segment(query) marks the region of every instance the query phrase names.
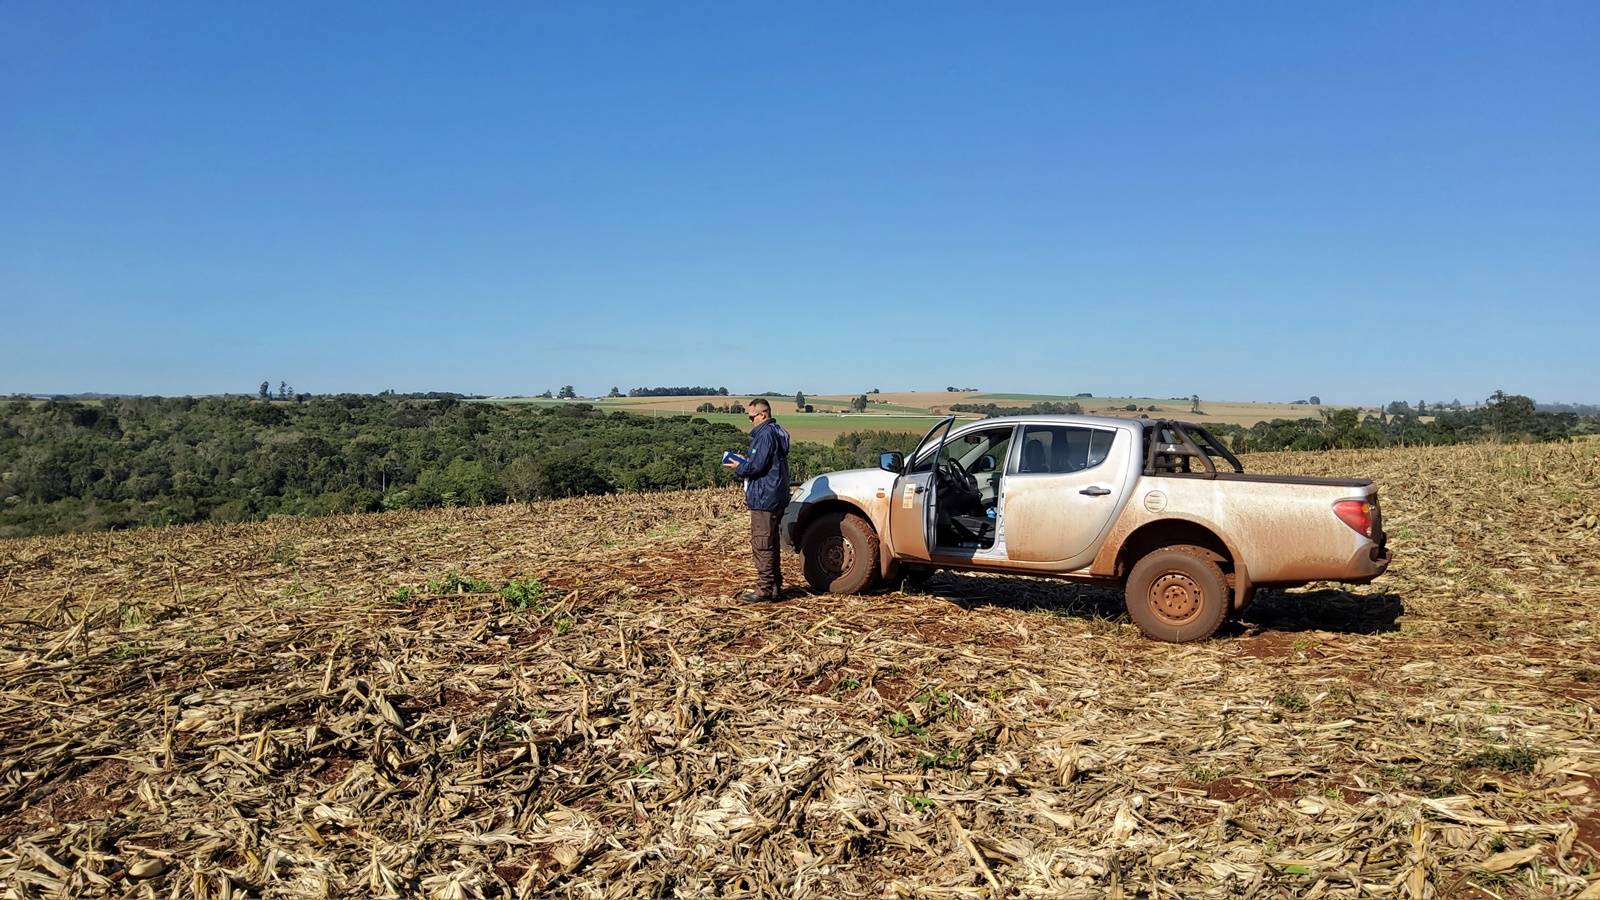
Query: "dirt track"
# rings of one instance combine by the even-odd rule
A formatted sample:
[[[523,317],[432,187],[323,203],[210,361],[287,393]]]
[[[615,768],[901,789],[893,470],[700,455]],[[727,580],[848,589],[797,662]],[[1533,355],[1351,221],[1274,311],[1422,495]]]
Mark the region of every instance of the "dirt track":
[[[1177,647],[1143,641],[1108,592],[1025,579],[940,575],[923,594],[799,598],[755,609],[725,599],[750,571],[737,495],[713,492],[589,499],[548,504],[0,542],[0,896],[1118,896],[1600,896],[1600,749],[1594,712],[1600,700],[1600,445],[1280,454],[1245,460],[1252,470],[1377,476],[1397,557],[1390,575],[1354,592],[1315,588],[1267,596],[1216,641]],[[452,571],[493,583],[537,577],[548,592],[519,611],[491,593],[425,594],[422,584]]]

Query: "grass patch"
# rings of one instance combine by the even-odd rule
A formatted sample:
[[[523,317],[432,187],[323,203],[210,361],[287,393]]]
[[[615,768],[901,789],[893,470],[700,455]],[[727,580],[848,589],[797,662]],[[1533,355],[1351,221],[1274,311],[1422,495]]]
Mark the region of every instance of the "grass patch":
[[[928,707],[931,716],[940,716],[951,722],[956,722],[960,720],[961,710],[959,704],[949,692],[937,688],[918,693],[911,702]]]
[[[1272,702],[1283,709],[1293,712],[1303,712],[1309,709],[1310,703],[1305,696],[1297,692],[1290,691],[1279,693],[1273,697]]]
[[[1463,767],[1468,768],[1490,769],[1511,774],[1531,774],[1535,771],[1538,761],[1548,754],[1523,745],[1513,745],[1508,747],[1491,747],[1480,751],[1464,761]]]
[[[927,730],[917,725],[906,713],[896,712],[885,716],[885,723],[889,726],[891,735],[896,737],[909,735],[926,736]]]
[[[545,587],[536,579],[513,580],[500,589],[500,595],[510,609],[525,610],[538,607],[546,592]]]
[[[147,623],[149,617],[145,609],[141,605],[123,603],[119,602],[119,619],[121,628],[133,628],[141,626]]]
[[[454,571],[442,576],[428,581],[425,585],[425,591],[430,594],[441,596],[466,593],[494,593],[494,587],[486,581],[462,576]]]
[[[962,761],[962,754],[958,749],[950,748],[936,754],[924,752],[918,752],[916,763],[918,768],[925,771],[933,768],[950,769],[957,769],[961,767]]]

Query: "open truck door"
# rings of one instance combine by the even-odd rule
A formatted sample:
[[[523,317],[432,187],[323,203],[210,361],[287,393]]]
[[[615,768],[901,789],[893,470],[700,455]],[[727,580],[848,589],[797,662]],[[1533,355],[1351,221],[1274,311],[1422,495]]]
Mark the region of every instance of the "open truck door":
[[[936,472],[938,457],[955,419],[951,416],[944,419],[931,429],[904,463],[901,473],[895,482],[889,510],[889,530],[892,549],[897,558],[916,561],[929,561],[936,539],[937,484]]]

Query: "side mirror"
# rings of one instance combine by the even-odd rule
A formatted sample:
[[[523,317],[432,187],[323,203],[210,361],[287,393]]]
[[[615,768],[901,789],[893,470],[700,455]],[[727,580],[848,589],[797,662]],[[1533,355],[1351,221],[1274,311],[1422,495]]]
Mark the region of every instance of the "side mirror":
[[[996,469],[997,463],[994,456],[985,454],[976,461],[972,470],[973,473],[982,473],[991,472]]]
[[[879,464],[879,468],[888,471],[893,472],[898,474],[903,469],[904,463],[904,458],[902,453],[898,452],[884,452],[880,453]]]

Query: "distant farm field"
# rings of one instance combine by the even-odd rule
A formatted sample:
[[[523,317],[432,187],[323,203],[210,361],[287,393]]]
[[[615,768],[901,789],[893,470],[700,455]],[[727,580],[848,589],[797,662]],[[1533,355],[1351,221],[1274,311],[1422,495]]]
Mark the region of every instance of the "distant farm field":
[[[1396,561],[1373,585],[1269,591],[1214,640],[1182,646],[1147,641],[1128,620],[1115,590],[1026,578],[940,573],[920,588],[853,597],[806,594],[759,607],[729,599],[749,578],[748,517],[734,488],[0,541],[0,897],[525,897],[1514,898],[1595,897],[1600,838],[1600,444],[1559,445],[1469,446],[1246,456],[1252,471],[1376,477]],[[785,557],[788,582],[800,583],[798,560]]]
[[[870,412],[862,414],[821,410],[809,414],[795,411],[792,399],[770,398],[775,416],[795,440],[830,444],[840,435],[858,431],[876,430],[923,434],[941,418],[910,406],[883,412],[875,405]],[[555,405],[583,402],[602,408],[647,415],[688,415],[714,423],[727,423],[748,432],[750,424],[746,414],[694,412],[695,408],[707,402],[720,406],[746,402],[750,397],[694,397],[622,398],[573,401],[538,398],[496,398],[479,402],[514,404]],[[832,403],[823,398],[829,408],[846,409],[849,397]]]
[[[809,415],[778,411],[776,417],[794,440],[831,444],[837,436],[856,431],[890,431],[923,434],[939,421],[939,417],[921,416],[892,416],[865,414],[833,415],[815,414]],[[737,414],[708,414],[698,413],[694,415],[714,423],[725,422],[748,430],[749,422],[745,416]]]
[[[995,404],[1001,406],[1026,406],[1042,402],[1078,403],[1086,414],[1128,417],[1141,416],[1177,418],[1202,423],[1226,423],[1248,427],[1262,421],[1319,417],[1318,407],[1298,404],[1237,401],[1202,401],[1200,414],[1192,414],[1189,400],[1136,397],[1078,397],[1042,394],[932,391],[869,394],[868,413],[847,413],[853,395],[806,395],[807,403],[813,406],[814,413],[796,412],[792,396],[767,398],[781,421],[797,439],[829,443],[840,434],[871,429],[922,433],[955,404]],[[734,394],[725,397],[683,396],[610,398],[576,401],[535,398],[494,398],[480,402],[550,404],[586,402],[605,408],[646,414],[695,414],[713,421],[726,421],[748,431],[748,421],[744,416],[694,413],[695,408],[707,402],[720,406],[748,401],[751,396]]]

